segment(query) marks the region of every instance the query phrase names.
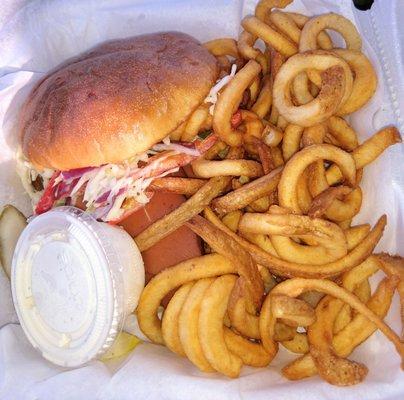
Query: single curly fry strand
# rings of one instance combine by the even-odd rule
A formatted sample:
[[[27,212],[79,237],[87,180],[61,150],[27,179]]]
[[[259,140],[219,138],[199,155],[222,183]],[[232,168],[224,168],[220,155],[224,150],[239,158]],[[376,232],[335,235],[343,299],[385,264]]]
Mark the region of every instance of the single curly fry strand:
[[[326,29],[331,29],[336,31],[342,35],[346,43],[347,48],[351,50],[361,50],[362,44],[362,40],[354,24],[343,16],[333,13],[325,14],[310,19],[303,27],[300,39],[299,48],[300,53],[309,50],[315,50],[317,47],[317,38],[318,34]]]
[[[224,38],[220,39],[215,39],[204,43],[203,45],[209,52],[215,56],[231,56],[235,58],[239,58],[239,55],[237,47],[237,43],[234,39],[230,38]]]
[[[272,28],[272,27],[263,22],[259,19],[253,16],[247,16],[242,20],[241,24],[244,29],[249,32],[253,35],[260,38],[266,43],[272,47],[284,56],[289,57],[297,53],[298,49],[297,45],[287,38],[286,36]]]
[[[181,356],[185,356],[185,353],[179,337],[178,318],[182,307],[194,283],[190,282],[190,283],[185,284],[178,289],[173,296],[164,311],[162,319],[162,334],[164,341],[165,346],[169,348],[173,352]]]
[[[227,85],[219,97],[214,110],[213,121],[213,129],[223,141],[232,146],[239,146],[242,142],[242,132],[233,129],[231,125],[231,118],[233,114],[237,109],[242,99],[243,93],[250,85],[256,76],[260,73],[261,69],[260,65],[255,60],[250,60],[234,77]]]
[[[214,370],[204,356],[198,335],[199,319],[200,307],[205,293],[209,286],[214,282],[215,278],[205,278],[197,281],[190,290],[187,297],[184,302],[178,317],[178,332],[183,351],[190,361],[202,371],[207,372],[214,372]]]
[[[289,5],[289,4],[293,2],[293,0],[260,0],[256,6],[255,11],[255,13],[256,17],[260,19],[261,21],[266,22],[266,18],[269,14],[273,8],[280,8],[282,9]]]
[[[198,329],[199,337],[203,351],[206,358],[213,368],[227,376],[233,378],[238,377],[242,366],[242,359],[229,351],[225,341],[223,320],[227,309],[227,304],[230,294],[237,279],[235,275],[223,275],[216,279],[208,288],[202,301],[199,316],[199,327]]]

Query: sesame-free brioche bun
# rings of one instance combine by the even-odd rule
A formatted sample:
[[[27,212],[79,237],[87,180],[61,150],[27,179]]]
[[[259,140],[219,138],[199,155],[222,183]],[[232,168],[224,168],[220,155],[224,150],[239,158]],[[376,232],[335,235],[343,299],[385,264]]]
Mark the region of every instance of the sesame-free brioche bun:
[[[107,42],[94,48],[83,55],[70,60],[57,68],[43,79],[30,94],[23,108],[20,121],[23,155],[38,168],[50,168],[62,170],[120,162],[147,150],[154,144],[160,141],[189,117],[192,112],[201,104],[218,77],[218,66],[215,58],[193,38],[185,34],[176,32],[150,34]]]

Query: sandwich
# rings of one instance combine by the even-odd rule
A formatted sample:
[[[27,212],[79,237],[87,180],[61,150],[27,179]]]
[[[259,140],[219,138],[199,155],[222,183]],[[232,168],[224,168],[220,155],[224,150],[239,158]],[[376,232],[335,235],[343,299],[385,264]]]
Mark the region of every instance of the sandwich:
[[[71,205],[81,207],[99,220],[111,223],[119,223],[148,203],[154,194],[149,188],[154,179],[175,173],[205,152],[217,140],[213,134],[202,140],[198,138],[191,142],[170,141],[170,134],[186,121],[197,107],[205,100],[218,78],[219,68],[215,57],[192,37],[177,31],[144,35],[106,42],[75,58],[71,59],[55,69],[37,84],[24,104],[20,120],[21,147],[18,170],[26,190],[32,198],[35,214],[41,214],[58,205]]]
[[[215,143],[217,136],[207,131],[202,139],[197,136],[192,142],[171,141],[170,134],[187,121],[195,110],[210,96],[217,85],[219,68],[215,57],[191,36],[176,32],[149,34],[106,42],[56,68],[37,84],[28,97],[22,109],[20,120],[21,149],[18,155],[17,168],[25,189],[32,199],[34,214],[41,214],[59,205],[72,205],[85,210],[98,220],[122,225],[133,237],[187,199],[179,194],[152,191],[151,185],[155,179],[174,174],[181,174],[183,168],[199,157]],[[201,239],[187,227],[183,226],[143,253],[147,280],[166,267],[202,254]]]

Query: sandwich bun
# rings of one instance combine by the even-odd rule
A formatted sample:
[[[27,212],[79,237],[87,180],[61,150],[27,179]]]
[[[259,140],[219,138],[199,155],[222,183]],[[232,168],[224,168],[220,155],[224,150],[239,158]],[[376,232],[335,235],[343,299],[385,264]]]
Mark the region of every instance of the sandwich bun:
[[[150,34],[107,42],[94,48],[83,55],[70,60],[57,68],[36,85],[24,105],[20,120],[20,131],[23,155],[38,169],[45,168],[63,170],[121,162],[147,150],[165,137],[189,117],[192,112],[201,104],[218,77],[218,66],[215,58],[191,36],[176,31]]]

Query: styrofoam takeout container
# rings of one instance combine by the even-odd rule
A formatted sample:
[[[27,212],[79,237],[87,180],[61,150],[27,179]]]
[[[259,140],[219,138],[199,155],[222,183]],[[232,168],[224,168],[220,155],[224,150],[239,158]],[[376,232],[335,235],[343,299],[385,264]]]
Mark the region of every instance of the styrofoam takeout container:
[[[393,348],[380,334],[376,333],[350,357],[365,363],[370,371],[364,383],[350,388],[333,387],[317,377],[291,383],[280,376],[279,369],[289,360],[296,357],[281,351],[268,368],[260,369],[243,368],[242,376],[236,380],[229,380],[217,374],[202,374],[189,363],[161,346],[143,343],[122,363],[106,365],[96,361],[91,362],[85,367],[66,372],[44,361],[32,348],[19,326],[9,324],[0,329],[0,399],[140,399],[229,399],[238,398],[259,400],[270,399],[342,399],[346,400],[377,399],[401,400],[404,396],[404,379],[399,367],[400,362]],[[203,42],[218,37],[238,37],[241,16],[252,13],[257,0],[68,0],[4,0],[0,8],[0,18],[5,24],[0,31],[0,122],[2,129],[0,136],[0,204],[12,203],[28,212],[28,204],[15,174],[13,158],[16,142],[14,126],[16,114],[23,100],[34,83],[55,65],[105,40],[161,30],[179,30],[192,34]],[[350,119],[362,142],[382,126],[395,123],[403,133],[404,97],[404,0],[376,0],[371,11],[361,12],[354,9],[351,0],[294,0],[293,10],[310,15],[333,11],[344,15],[355,22],[364,40],[364,50],[374,64],[379,80],[378,90],[370,103]],[[378,249],[403,254],[404,220],[404,148],[396,144],[366,169],[363,181],[364,201],[361,212],[354,222],[373,222],[383,213],[388,213],[388,225]],[[13,312],[8,284],[0,273],[0,326],[17,320]],[[387,320],[396,330],[400,328],[398,302],[396,297]],[[13,15],[5,6],[12,4]]]

